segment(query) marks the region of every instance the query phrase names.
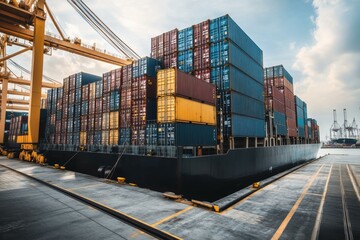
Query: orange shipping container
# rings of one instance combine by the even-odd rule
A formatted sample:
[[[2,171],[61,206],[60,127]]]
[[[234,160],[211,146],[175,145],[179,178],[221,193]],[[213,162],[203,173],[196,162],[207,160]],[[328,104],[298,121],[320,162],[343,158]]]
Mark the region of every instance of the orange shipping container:
[[[198,123],[203,124],[216,125],[216,107],[211,105],[202,103],[187,99],[179,97],[170,96],[158,97],[158,105],[157,120],[159,123],[176,122],[185,122]]]
[[[119,129],[114,129],[116,130],[110,130],[109,133],[109,144],[112,145],[118,145]]]
[[[84,132],[80,132],[80,145],[86,145],[87,143],[87,139],[86,141],[87,137],[87,133],[85,130]]]
[[[110,112],[110,129],[118,129],[119,127],[119,111],[114,111],[116,112]]]

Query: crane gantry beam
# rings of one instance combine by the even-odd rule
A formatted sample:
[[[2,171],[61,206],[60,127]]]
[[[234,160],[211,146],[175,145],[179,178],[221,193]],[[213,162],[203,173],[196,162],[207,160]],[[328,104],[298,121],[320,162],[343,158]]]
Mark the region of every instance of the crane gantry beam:
[[[17,106],[7,105],[7,110],[12,110],[23,111],[27,111],[30,109],[27,107],[21,106]]]
[[[126,60],[101,52],[97,51],[93,49],[87,48],[75,43],[53,37],[45,34],[44,41],[45,46],[51,47],[80,55],[115,65],[124,66],[132,63],[132,60]],[[33,42],[34,38],[34,31],[29,29],[14,25],[5,22],[0,25],[0,32],[3,32],[5,34],[24,39]]]
[[[31,85],[31,81],[25,79],[19,78],[7,77],[8,83],[12,83],[14,84],[30,86]],[[42,88],[55,88],[63,86],[60,84],[46,82],[42,82]],[[2,80],[4,79],[0,79],[0,82],[4,81]]]
[[[10,95],[26,96],[30,96],[30,92],[21,91],[13,90],[7,90],[7,94]],[[47,96],[48,95],[43,93],[41,96],[43,97],[41,98],[46,98]],[[0,93],[2,93],[2,90],[0,90]]]
[[[29,105],[29,101],[28,100],[14,99],[8,98],[7,101],[8,104],[24,105]]]

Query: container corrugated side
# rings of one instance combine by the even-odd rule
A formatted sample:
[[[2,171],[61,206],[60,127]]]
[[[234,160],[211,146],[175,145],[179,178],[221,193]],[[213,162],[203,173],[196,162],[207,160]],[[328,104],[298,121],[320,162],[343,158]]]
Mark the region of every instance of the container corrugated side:
[[[174,122],[188,122],[206,124],[212,125],[216,125],[216,107],[211,105],[206,104],[194,101],[180,97],[168,96],[159,97],[157,101],[158,103],[157,120],[159,123]]]
[[[215,146],[217,137],[216,128],[215,126],[181,123],[166,123],[162,124],[159,124],[158,129],[158,144],[162,146]]]
[[[252,97],[261,101],[264,101],[263,90],[263,83],[258,82],[254,80],[250,77],[242,72],[238,69],[232,66],[222,66],[216,67],[211,69],[211,83],[215,84],[218,90],[234,90],[245,95]]]
[[[231,117],[232,136],[235,137],[265,137],[265,120],[262,120],[241,115],[236,114],[232,114]]]
[[[273,113],[274,119],[275,129],[275,134],[281,135],[285,135],[287,134],[286,119],[285,114],[280,112],[274,111]]]
[[[253,118],[258,118],[256,119],[265,120],[264,103],[263,101],[259,101],[255,99],[249,97],[235,92],[231,92],[231,112],[235,114],[238,114],[246,116]]]
[[[247,34],[241,29],[229,15],[225,15],[210,21],[210,41],[213,43],[226,40],[230,40],[233,42],[244,51],[255,61],[259,64],[263,66],[263,52]]]

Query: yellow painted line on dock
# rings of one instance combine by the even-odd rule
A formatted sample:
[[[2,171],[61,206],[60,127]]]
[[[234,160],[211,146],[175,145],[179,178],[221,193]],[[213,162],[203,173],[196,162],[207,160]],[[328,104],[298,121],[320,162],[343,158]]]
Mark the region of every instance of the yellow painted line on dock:
[[[347,169],[352,185],[357,197],[359,202],[360,202],[359,183],[358,185],[357,177],[354,173],[351,167],[350,168],[348,164],[346,165]]]
[[[153,226],[157,226],[178,216],[194,208],[193,206],[190,206],[182,210],[167,217],[153,224],[150,225]]]
[[[153,227],[155,227],[176,217],[194,208],[194,206],[190,206],[186,208],[167,217],[152,224],[150,225]],[[144,233],[140,231],[140,232],[132,234],[130,237],[130,238],[134,238],[138,236],[139,235],[143,234]]]
[[[326,182],[322,196],[322,197],[319,208],[317,212],[317,214],[311,238],[312,240],[316,240],[318,237],[318,235],[320,227],[321,220],[323,212],[323,207],[325,202],[326,194],[327,196],[328,187],[332,171],[333,165],[332,163],[331,165]]]
[[[279,239],[290,221],[301,203],[307,192],[312,185],[315,180],[319,174],[324,165],[325,164],[323,164],[316,173],[311,179],[309,183],[308,183],[298,199],[295,203],[290,211],[281,224],[271,239],[274,240],[275,240]]]
[[[91,187],[99,186],[100,185],[104,185],[104,183],[96,183],[98,184],[94,184],[90,185],[92,184],[88,185],[79,187],[71,188],[67,189],[71,191],[82,189],[83,189]]]

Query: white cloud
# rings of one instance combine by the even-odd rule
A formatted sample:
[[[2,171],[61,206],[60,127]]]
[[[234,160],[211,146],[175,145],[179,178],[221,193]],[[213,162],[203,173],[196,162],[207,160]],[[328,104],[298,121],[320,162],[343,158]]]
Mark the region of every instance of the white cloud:
[[[323,141],[329,134],[329,129],[332,123],[332,108],[340,110],[344,108],[348,108],[348,116],[349,120],[358,115],[358,108],[360,104],[359,98],[360,94],[360,83],[359,79],[360,73],[360,53],[359,49],[360,23],[360,16],[357,11],[360,9],[360,1],[350,0],[314,0],[313,4],[317,14],[315,21],[316,27],[313,34],[314,38],[314,44],[300,49],[297,55],[293,68],[302,72],[304,80],[295,85],[298,95],[310,103],[309,115],[317,119],[322,127],[321,132]],[[341,123],[343,119],[338,117],[338,122]]]

